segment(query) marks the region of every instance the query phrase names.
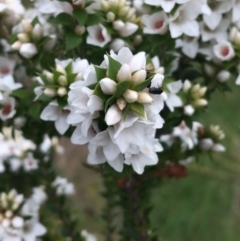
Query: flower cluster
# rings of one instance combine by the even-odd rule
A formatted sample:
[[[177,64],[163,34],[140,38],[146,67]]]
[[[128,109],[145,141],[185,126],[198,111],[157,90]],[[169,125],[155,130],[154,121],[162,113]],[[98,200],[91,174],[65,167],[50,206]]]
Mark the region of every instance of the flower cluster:
[[[4,172],[5,170],[5,165],[9,166],[11,171],[14,172],[19,171],[17,170],[22,169],[27,172],[38,169],[38,160],[34,159],[32,151],[36,150],[36,145],[30,140],[25,139],[22,135],[22,132],[17,130],[14,131],[14,137],[12,137],[13,132],[13,128],[8,128],[6,127],[2,129],[2,133],[0,133],[0,143],[1,147],[0,154],[0,172]]]
[[[77,81],[70,86],[69,99],[69,104],[71,111],[68,117],[68,123],[77,126],[73,134],[71,139],[74,144],[82,144],[89,143],[89,151],[88,162],[92,164],[97,164],[107,162],[117,171],[122,171],[124,163],[131,164],[137,173],[143,173],[145,165],[152,165],[158,163],[158,158],[156,152],[162,150],[161,146],[155,138],[156,129],[161,128],[164,122],[159,113],[163,107],[163,101],[161,95],[156,95],[150,93],[153,88],[158,89],[161,87],[164,75],[152,73],[149,77],[146,68],[146,57],[144,52],[133,55],[128,48],[123,48],[116,54],[112,51],[110,55],[105,55],[105,60],[101,66],[95,66],[89,74],[86,81]]]
[[[39,222],[39,218],[38,211],[42,203],[46,197],[42,190],[38,188],[35,188],[33,194],[30,198],[25,200],[23,194],[18,194],[14,189],[7,193],[5,192],[0,192],[0,239],[3,241],[16,240],[20,241],[22,240],[26,241],[31,240],[37,240],[37,237],[44,235],[46,232],[46,228]]]

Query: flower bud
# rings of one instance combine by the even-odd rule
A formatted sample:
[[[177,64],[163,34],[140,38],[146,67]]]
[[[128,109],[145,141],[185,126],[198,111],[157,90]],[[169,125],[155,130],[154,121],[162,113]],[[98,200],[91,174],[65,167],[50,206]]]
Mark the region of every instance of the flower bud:
[[[123,95],[123,96],[128,103],[132,103],[137,101],[138,97],[138,93],[135,91],[128,89],[127,89]]]
[[[224,152],[226,149],[224,146],[218,143],[216,143],[216,145],[215,143],[211,149],[213,152]]]
[[[101,7],[104,11],[108,11],[110,7],[110,5],[108,1],[104,0],[102,0],[101,3]]]
[[[15,228],[19,229],[23,227],[24,223],[24,222],[23,218],[19,217],[20,216],[15,216],[11,221],[14,228]]]
[[[26,123],[26,118],[24,117],[18,117],[14,119],[14,126],[15,128],[20,130]]]
[[[107,21],[112,22],[114,21],[116,17],[114,13],[112,12],[108,12],[106,16],[107,20]]]
[[[234,41],[235,44],[239,47],[240,47],[240,32],[238,31],[235,36]]]
[[[223,70],[219,72],[217,76],[217,80],[221,83],[225,83],[226,82],[230,79],[231,75],[229,71]]]
[[[16,195],[16,191],[15,190],[11,190],[8,194],[7,197],[9,201],[13,201]]]
[[[46,88],[44,91],[44,94],[47,96],[51,98],[56,96],[56,94],[57,94],[55,89]]]
[[[75,78],[75,81],[79,80],[83,80],[83,75],[80,71]]]
[[[22,194],[18,194],[15,198],[14,201],[14,203],[16,203],[20,205],[23,201],[24,200],[24,196]]]
[[[127,103],[124,98],[123,99],[122,97],[117,100],[117,105],[120,110],[123,110],[126,106]]]
[[[110,106],[110,107],[107,111],[106,115],[105,116],[105,121],[108,126],[109,126],[113,125],[117,123],[121,120],[122,116],[121,111],[115,103],[114,105]]]
[[[195,105],[198,106],[206,106],[208,103],[208,101],[204,99],[200,98],[201,99],[198,99],[195,101],[194,102]]]
[[[136,11],[135,8],[130,8],[126,17],[128,19],[132,18]]]
[[[130,9],[130,7],[129,6],[125,6],[123,7],[122,8],[120,12],[119,11],[119,16],[125,17],[128,13],[128,12]]]
[[[149,104],[153,102],[153,100],[151,96],[147,93],[145,92],[138,92],[138,97],[137,102],[143,104]]]
[[[194,114],[195,110],[191,105],[188,105],[184,106],[184,114],[188,116],[192,116]]]
[[[39,40],[43,37],[43,29],[41,25],[40,24],[36,24],[33,29],[32,33],[32,37],[36,40],[38,41]]]
[[[38,51],[35,45],[31,43],[26,43],[22,44],[22,45],[19,51],[22,56],[28,59],[32,58],[32,57],[38,53]]]
[[[58,82],[61,86],[67,86],[68,84],[68,82],[66,76],[62,75],[60,77],[59,75]]]
[[[207,75],[211,77],[214,76],[215,72],[215,67],[214,69],[211,65],[205,64],[204,65],[204,69],[207,74]]]
[[[75,33],[80,36],[84,34],[85,32],[85,27],[83,26],[77,25],[75,28]]]
[[[201,87],[199,90],[199,94],[201,97],[204,96],[207,90],[207,87]]]
[[[61,73],[66,76],[67,75],[66,71],[61,65],[57,64],[56,67],[56,71],[60,73]]]
[[[136,35],[133,40],[134,45],[136,46],[142,43],[142,36],[140,35]]]
[[[122,39],[116,38],[118,39],[115,39],[111,42],[110,47],[110,48],[116,52],[118,52],[120,49],[126,45],[124,41]]]
[[[19,41],[23,42],[21,43],[26,43],[30,41],[30,39],[28,35],[29,34],[23,33],[19,33],[17,36]]]
[[[58,87],[57,94],[57,95],[61,97],[66,95],[67,93],[67,89],[64,87],[60,87],[59,89]]]
[[[54,82],[54,77],[53,73],[50,72],[46,70],[44,70],[43,73],[46,77],[49,82],[52,83]]]
[[[112,80],[109,78],[105,78],[99,81],[99,82],[102,90],[104,94],[109,95],[111,95],[115,93],[116,91],[116,82]]]
[[[233,42],[235,38],[236,34],[237,36],[238,30],[235,26],[231,28],[229,35],[229,40]]]
[[[131,79],[131,81],[134,85],[137,84],[141,83],[146,80],[146,74],[147,76],[146,71],[147,70],[143,70],[143,69],[141,70],[137,70],[139,71],[135,72]]]
[[[13,212],[11,210],[7,210],[5,213],[5,217],[10,218],[13,216]]]
[[[119,70],[117,74],[117,79],[119,82],[129,80],[127,81],[131,80],[131,72],[130,68],[128,64],[123,64]]]
[[[12,49],[15,50],[19,50],[21,48],[22,44],[20,41],[15,41],[17,42],[14,42],[11,46]]]
[[[28,21],[24,19],[21,21],[23,28],[24,32],[31,32],[33,28],[32,24]]]
[[[123,21],[119,20],[115,21],[113,23],[113,29],[118,30],[122,29],[125,25]]]
[[[192,85],[190,81],[189,80],[185,80],[183,84],[183,91],[186,92],[190,89]]]

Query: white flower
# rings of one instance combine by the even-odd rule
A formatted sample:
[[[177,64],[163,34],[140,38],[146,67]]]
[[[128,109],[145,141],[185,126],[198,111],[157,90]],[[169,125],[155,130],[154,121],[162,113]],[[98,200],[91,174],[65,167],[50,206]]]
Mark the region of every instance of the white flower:
[[[75,192],[74,185],[72,183],[68,182],[69,181],[65,178],[59,177],[59,176],[53,181],[52,186],[57,189],[56,190],[57,195],[68,195],[66,196],[73,195]]]
[[[153,14],[149,16],[150,15],[144,15],[142,16],[142,20],[145,26],[143,30],[145,32],[143,33],[152,34],[165,34],[167,30],[168,20],[168,19],[167,15],[163,12],[157,12]]]
[[[38,169],[38,160],[35,159],[32,154],[29,153],[26,158],[23,159],[23,166],[24,170],[28,172],[34,170]]]
[[[96,236],[90,233],[85,230],[82,230],[81,232],[81,236],[85,238],[86,241],[97,241],[97,240]]]
[[[0,101],[1,106],[2,104],[2,108],[0,110],[0,118],[4,121],[11,118],[15,115],[16,112],[15,107],[16,102],[14,98],[10,97],[9,97],[8,93],[4,93],[3,95],[3,99],[1,100]]]
[[[150,5],[157,6],[161,6],[165,12],[169,13],[174,7],[176,3],[179,4],[183,4],[189,1],[190,0],[144,0],[145,3]]]
[[[70,112],[69,107],[64,107],[63,109],[59,107],[56,101],[53,101],[43,110],[40,116],[41,119],[47,121],[55,121],[55,126],[58,132],[63,135],[67,130],[69,128],[69,124],[67,122],[67,117],[69,113]]]
[[[234,49],[233,48],[230,42],[224,41],[223,41],[219,43],[214,46],[213,49],[215,56],[222,61],[227,61],[232,59],[235,55]]]
[[[167,84],[167,87],[169,92],[164,92],[167,94],[167,98],[166,98],[165,102],[168,107],[170,111],[174,111],[174,108],[177,107],[181,107],[183,104],[181,98],[177,96],[178,91],[179,92],[183,85],[181,80]]]
[[[185,4],[178,8],[176,12],[173,17],[169,19],[169,27],[171,35],[172,38],[176,38],[182,35],[183,33],[188,36],[193,37],[198,37],[199,35],[199,27],[198,23],[195,19],[197,18],[198,14],[198,12],[193,11],[192,6],[188,4]]]
[[[100,24],[96,25],[87,27],[87,30],[89,34],[87,38],[87,43],[93,45],[101,47],[105,46],[106,44],[110,42],[111,38],[111,37],[107,32],[107,30],[103,25]]]
[[[8,75],[13,75],[13,73],[15,66],[15,61],[5,57],[1,57],[0,55],[0,77]],[[1,84],[1,80],[0,82]]]

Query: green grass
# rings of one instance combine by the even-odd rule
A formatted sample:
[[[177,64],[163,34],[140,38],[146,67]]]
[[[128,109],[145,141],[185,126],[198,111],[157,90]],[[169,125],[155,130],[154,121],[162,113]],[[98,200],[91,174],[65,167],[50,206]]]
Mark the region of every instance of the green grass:
[[[181,180],[174,180],[168,179],[164,180],[161,186],[154,191],[153,202],[155,205],[151,218],[153,226],[158,232],[161,241],[239,241],[240,229],[239,230],[240,217],[240,162],[239,158],[240,138],[240,122],[239,99],[238,97],[239,87],[232,85],[233,91],[233,95],[229,94],[224,96],[220,93],[215,93],[207,111],[201,119],[202,124],[219,124],[227,134],[224,143],[228,149],[225,153],[217,154],[213,154],[213,161],[205,155],[201,158],[197,168],[190,168],[189,177]]]

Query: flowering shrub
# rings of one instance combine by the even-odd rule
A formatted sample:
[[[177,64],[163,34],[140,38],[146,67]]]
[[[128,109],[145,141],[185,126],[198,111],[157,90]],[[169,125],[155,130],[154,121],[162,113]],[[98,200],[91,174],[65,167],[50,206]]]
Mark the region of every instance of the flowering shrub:
[[[213,92],[218,91],[224,92],[229,90],[228,82],[233,81],[240,86],[240,22],[239,1],[199,0],[94,0],[35,0],[25,5],[19,0],[10,1],[4,0],[0,2],[0,150],[0,241],[16,240],[35,241],[39,237],[43,240],[97,240],[95,236],[87,232],[84,227],[77,227],[76,222],[71,216],[66,196],[76,193],[73,184],[56,173],[53,164],[54,155],[63,153],[64,148],[59,145],[58,137],[62,136],[69,137],[74,145],[88,144],[89,153],[86,161],[92,169],[102,174],[105,187],[104,196],[107,202],[104,216],[107,223],[107,240],[115,240],[115,234],[119,234],[120,240],[157,240],[155,232],[150,232],[148,217],[150,211],[149,202],[151,189],[160,183],[162,177],[173,177],[178,178],[187,176],[187,166],[204,152],[222,152],[226,150],[221,142],[225,135],[216,122],[209,127],[197,122],[198,118],[207,108]],[[115,227],[111,224],[114,218],[112,213],[118,205],[122,208],[122,225]],[[56,231],[53,224],[47,219],[56,215],[62,228]]]

